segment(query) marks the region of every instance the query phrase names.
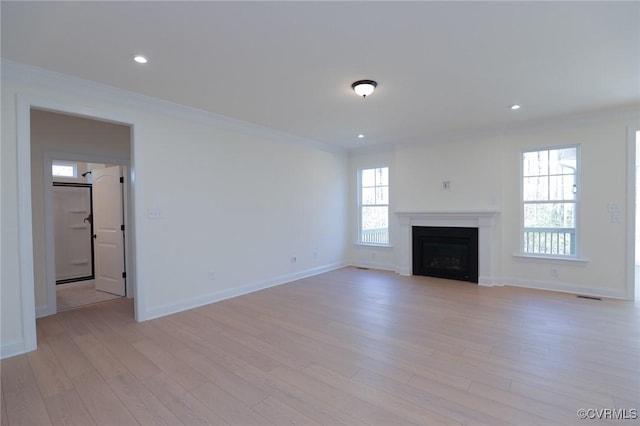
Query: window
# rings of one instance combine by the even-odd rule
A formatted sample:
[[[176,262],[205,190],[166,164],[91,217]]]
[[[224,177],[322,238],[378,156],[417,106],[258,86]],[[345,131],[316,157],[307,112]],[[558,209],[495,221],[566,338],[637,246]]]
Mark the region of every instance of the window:
[[[577,181],[578,163],[578,146],[565,147],[524,152],[522,158],[523,234],[523,253],[554,256],[576,256],[577,231],[576,227],[578,191]]]
[[[52,176],[55,177],[73,178],[77,178],[77,164],[68,162],[54,161],[52,164]]]
[[[385,245],[389,244],[389,232],[388,228],[389,206],[389,167],[362,169],[359,175],[359,209],[360,213],[359,228],[359,243]]]

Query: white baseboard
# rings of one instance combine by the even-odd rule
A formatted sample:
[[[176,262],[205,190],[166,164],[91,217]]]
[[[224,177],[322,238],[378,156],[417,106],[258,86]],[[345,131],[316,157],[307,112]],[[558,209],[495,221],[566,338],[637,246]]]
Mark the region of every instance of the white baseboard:
[[[35,308],[36,318],[39,318],[51,315],[49,312],[48,307],[48,305],[40,305],[42,306],[38,306]]]
[[[504,285],[503,279],[495,277],[478,277],[478,284],[482,286],[489,286],[487,287],[496,286],[500,286]],[[405,276],[411,276],[412,274],[406,269],[392,267],[388,269],[394,271],[400,275]],[[379,269],[387,269],[385,268],[376,268]]]
[[[25,353],[25,349],[24,340],[17,340],[11,342],[3,343],[0,347],[0,359],[3,359],[17,355]]]
[[[139,315],[139,320],[144,321],[153,319],[217,302],[261,290],[276,286],[334,270],[347,266],[348,264],[341,262],[335,263],[290,274],[259,282],[249,284],[197,297],[171,303],[148,309]]]
[[[629,300],[624,289],[620,290],[614,290],[603,288],[598,288],[586,287],[580,284],[568,283],[554,282],[516,278],[483,277],[479,277],[478,285],[487,287],[500,286],[510,286],[567,293],[588,296],[610,298]],[[410,275],[404,274],[400,270],[399,275]],[[384,268],[375,268],[378,269],[386,269]]]
[[[478,285],[491,287],[492,286],[503,286],[504,284],[503,280],[498,278],[492,277],[479,277],[478,281]]]
[[[362,261],[354,261],[349,264],[355,267],[373,269],[389,271],[395,271],[395,264],[388,264],[376,262]]]
[[[511,286],[535,289],[561,292],[589,296],[622,299],[627,299],[624,289],[622,290],[614,290],[602,288],[597,288],[585,287],[581,285],[572,283],[565,283],[542,281],[513,278],[502,278],[500,281],[506,286]]]

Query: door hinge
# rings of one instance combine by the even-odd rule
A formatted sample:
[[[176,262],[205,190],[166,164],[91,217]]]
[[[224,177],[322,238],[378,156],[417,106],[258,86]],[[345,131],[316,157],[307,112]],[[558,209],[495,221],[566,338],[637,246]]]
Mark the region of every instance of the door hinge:
[[[124,183],[124,177],[120,177],[119,181],[121,182],[119,183]]]
[[[124,231],[125,229],[125,225],[121,225],[121,231]]]
[[[122,278],[126,278],[126,272],[123,272],[122,274]]]

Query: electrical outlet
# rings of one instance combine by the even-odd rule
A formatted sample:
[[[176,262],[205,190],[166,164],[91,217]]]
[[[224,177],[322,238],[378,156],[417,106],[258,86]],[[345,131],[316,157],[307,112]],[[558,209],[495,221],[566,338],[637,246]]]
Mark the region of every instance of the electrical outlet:
[[[296,256],[292,256],[290,259],[291,263],[295,263],[297,262],[297,258]]]
[[[444,181],[443,180],[442,185],[443,190],[449,190],[450,188],[450,181]]]
[[[315,261],[318,257],[318,253],[317,252],[313,252],[313,258]]]
[[[555,267],[552,267],[550,271],[550,273],[551,277],[555,277],[554,278],[559,276],[558,271],[559,270]]]
[[[215,280],[215,276],[214,272],[211,271],[207,273],[208,280]]]

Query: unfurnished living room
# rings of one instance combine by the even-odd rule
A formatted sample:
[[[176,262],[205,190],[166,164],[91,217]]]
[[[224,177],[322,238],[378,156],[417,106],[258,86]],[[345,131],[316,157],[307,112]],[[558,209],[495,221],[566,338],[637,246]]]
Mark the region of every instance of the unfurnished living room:
[[[0,361],[2,425],[285,425],[583,425],[640,423],[640,142],[640,2],[273,1],[1,1],[1,204]]]

